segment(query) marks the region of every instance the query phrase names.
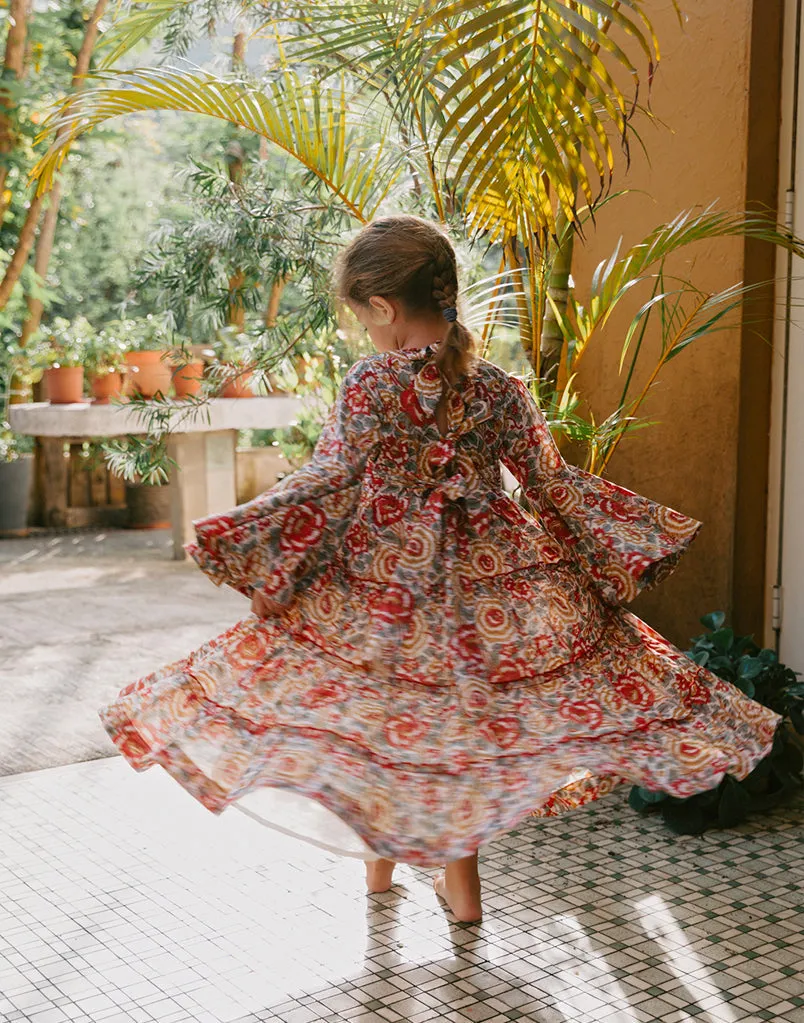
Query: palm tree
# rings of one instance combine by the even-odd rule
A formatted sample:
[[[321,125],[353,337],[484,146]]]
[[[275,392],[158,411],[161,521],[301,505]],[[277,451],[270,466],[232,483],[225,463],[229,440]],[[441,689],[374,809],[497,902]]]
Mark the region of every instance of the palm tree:
[[[461,226],[469,237],[494,247],[500,258],[477,325],[484,340],[505,315],[502,292],[514,303],[520,340],[530,361],[538,395],[563,432],[587,444],[586,467],[602,472],[624,433],[638,426],[637,413],[662,367],[694,339],[725,326],[746,292],[737,284],[717,294],[701,294],[689,280],[670,280],[665,261],[681,248],[706,238],[745,233],[790,247],[797,243],[762,217],[707,210],[682,214],[621,256],[617,251],[597,269],[588,308],[581,308],[568,289],[574,241],[610,195],[618,162],[626,164],[641,90],[648,91],[659,59],[659,45],[642,0],[462,0],[436,5],[405,0],[363,0],[334,4],[320,0],[276,4],[239,0],[237,14],[250,23],[252,35],[272,39],[275,58],[261,82],[241,73],[224,77],[189,68],[155,67],[121,71],[110,66],[142,39],[158,31],[179,42],[192,36],[194,20],[215,10],[208,0],[145,0],[105,36],[109,57],[94,84],[56,111],[48,126],[57,136],[36,169],[40,190],[47,190],[74,139],[115,117],[142,110],[172,110],[207,115],[243,127],[288,152],[356,223],[365,223],[405,191],[435,218]],[[576,413],[575,373],[592,337],[600,335],[614,307],[640,287],[648,293],[622,344],[623,391],[619,404],[602,423],[586,422]],[[637,391],[635,369],[647,328],[660,320],[662,350]]]
[[[505,4],[467,0],[435,6],[403,0],[381,2],[280,4],[280,15],[261,20],[262,5],[242,0],[238,11],[253,22],[252,35],[274,37],[278,56],[266,82],[219,76],[188,69],[149,68],[101,73],[95,86],[53,117],[49,126],[62,133],[39,165],[40,188],[46,189],[75,137],[118,115],[145,109],[168,109],[207,114],[249,129],[292,154],[336,196],[357,222],[369,221],[402,175],[426,200],[437,218],[460,217],[471,235],[500,246],[501,268],[527,285],[519,303],[520,334],[538,376],[540,368],[539,338],[545,311],[545,275],[558,224],[577,224],[579,203],[591,210],[610,187],[616,162],[611,138],[619,139],[625,160],[640,82],[635,58],[642,58],[649,82],[658,60],[658,44],[641,1],[514,0]],[[107,35],[108,65],[157,28],[179,37],[200,6],[192,0],[148,0]],[[634,91],[627,97],[618,83],[624,72]]]

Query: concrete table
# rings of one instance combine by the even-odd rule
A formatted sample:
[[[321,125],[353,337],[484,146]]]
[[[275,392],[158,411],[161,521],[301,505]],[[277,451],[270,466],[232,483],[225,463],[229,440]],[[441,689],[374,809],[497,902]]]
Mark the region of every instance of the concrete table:
[[[301,400],[290,396],[256,397],[241,399],[212,398],[193,415],[188,414],[189,406],[178,401],[170,420],[169,455],[176,464],[171,491],[171,519],[175,559],[184,558],[183,544],[194,537],[191,521],[235,507],[236,502],[235,456],[238,431],[244,429],[268,429],[286,427],[294,421],[301,408]],[[114,405],[29,403],[10,406],[10,420],[13,431],[35,437],[42,442],[46,475],[66,475],[62,447],[48,443],[48,439],[64,441],[69,438],[103,438],[146,433],[142,412],[125,404]]]

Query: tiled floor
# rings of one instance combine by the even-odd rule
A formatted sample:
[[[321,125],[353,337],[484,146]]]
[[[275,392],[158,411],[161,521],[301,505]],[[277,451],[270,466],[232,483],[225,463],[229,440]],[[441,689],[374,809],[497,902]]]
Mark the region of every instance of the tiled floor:
[[[655,819],[641,820],[624,805],[624,791],[568,818],[530,823],[485,851],[486,921],[478,927],[453,926],[436,903],[428,874],[403,868],[394,892],[367,900],[361,893],[362,866],[283,839],[234,810],[214,819],[157,770],[138,776],[118,758],[6,778],[0,781],[0,1020],[51,1023],[76,1020],[98,1023],[258,1023],[397,1023],[484,1023],[599,1023],[693,1023],[804,1022],[802,804],[735,832],[678,840]]]

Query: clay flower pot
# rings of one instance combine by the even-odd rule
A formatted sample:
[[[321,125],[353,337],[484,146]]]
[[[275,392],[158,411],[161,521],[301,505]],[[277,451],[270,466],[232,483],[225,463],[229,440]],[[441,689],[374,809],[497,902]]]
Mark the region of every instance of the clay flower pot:
[[[93,404],[108,404],[112,398],[120,398],[123,388],[123,376],[118,370],[99,374],[92,377],[91,384],[93,399]]]
[[[203,361],[193,361],[193,362],[175,367],[173,371],[173,382],[176,398],[180,398],[197,395],[201,389],[203,377],[204,365]]]
[[[83,366],[65,367],[51,367],[43,372],[43,377],[47,398],[53,404],[79,403],[83,401],[83,390],[84,370]]]
[[[170,390],[172,375],[172,366],[166,361],[167,351],[139,351],[125,353],[126,364],[130,367],[131,380],[130,389],[144,398],[152,398],[159,394],[166,396]]]
[[[253,374],[251,370],[246,370],[229,379],[220,392],[220,396],[226,398],[249,398],[255,396],[249,385]]]

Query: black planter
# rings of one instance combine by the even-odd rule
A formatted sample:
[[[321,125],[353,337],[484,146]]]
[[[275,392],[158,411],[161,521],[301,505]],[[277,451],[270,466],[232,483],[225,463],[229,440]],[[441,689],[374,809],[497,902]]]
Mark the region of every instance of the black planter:
[[[11,462],[0,462],[0,534],[8,534],[25,535],[27,526],[34,462],[33,455],[23,455]]]
[[[172,488],[169,484],[161,485],[152,485],[126,482],[126,502],[128,510],[128,518],[127,527],[134,529],[158,529],[171,528],[171,500]]]

